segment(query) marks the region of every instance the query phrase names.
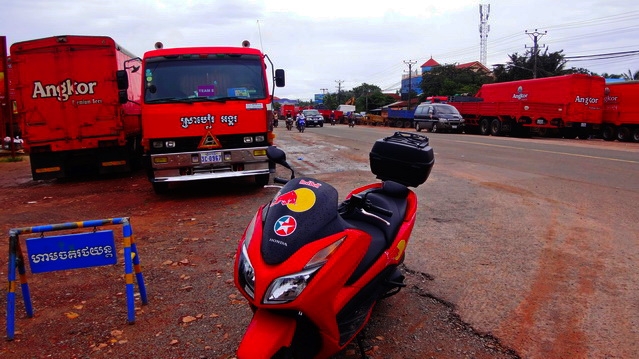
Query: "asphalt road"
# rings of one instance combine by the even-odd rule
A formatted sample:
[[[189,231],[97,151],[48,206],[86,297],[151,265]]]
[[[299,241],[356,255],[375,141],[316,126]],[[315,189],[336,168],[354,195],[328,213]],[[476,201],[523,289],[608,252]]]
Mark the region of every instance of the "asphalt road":
[[[407,268],[429,275],[428,290],[434,296],[452,304],[462,320],[480,332],[491,334],[526,358],[633,358],[639,351],[639,275],[636,267],[639,262],[639,144],[595,140],[529,139],[458,134],[424,133],[429,136],[436,155],[436,163],[428,181],[416,190],[420,200],[418,218],[406,259]],[[332,177],[343,171],[357,171],[356,180],[337,184],[340,195],[345,195],[349,185],[366,183],[372,179],[366,172],[366,159],[372,143],[377,139],[391,134],[399,129],[339,125],[309,128],[303,135],[278,129],[276,143],[289,153],[290,161],[305,174]]]

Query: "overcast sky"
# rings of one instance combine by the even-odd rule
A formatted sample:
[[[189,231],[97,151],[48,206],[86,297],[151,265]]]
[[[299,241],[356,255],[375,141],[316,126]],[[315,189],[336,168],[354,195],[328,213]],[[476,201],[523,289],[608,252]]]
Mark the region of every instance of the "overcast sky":
[[[103,35],[112,37],[118,44],[139,56],[152,49],[155,42],[162,41],[165,47],[204,46],[239,46],[243,40],[249,40],[252,46],[263,50],[271,59],[276,67],[286,70],[287,86],[276,90],[276,97],[309,100],[323,89],[334,94],[340,84],[343,91],[366,83],[378,86],[384,91],[391,92],[399,88],[402,75],[408,73],[408,62],[415,69],[432,57],[441,64],[465,63],[480,60],[479,4],[490,4],[487,56],[486,66],[507,62],[509,54],[517,53],[523,55],[533,44],[532,37],[525,32],[548,32],[539,38],[539,44],[552,52],[562,50],[567,57],[639,51],[639,0],[490,0],[482,1],[460,0],[404,0],[386,1],[324,0],[308,2],[303,0],[220,1],[190,0],[0,0],[0,34],[7,37],[8,46],[16,42],[57,35]],[[639,71],[639,53],[627,57],[568,62],[567,67],[582,67],[598,73],[623,73]]]

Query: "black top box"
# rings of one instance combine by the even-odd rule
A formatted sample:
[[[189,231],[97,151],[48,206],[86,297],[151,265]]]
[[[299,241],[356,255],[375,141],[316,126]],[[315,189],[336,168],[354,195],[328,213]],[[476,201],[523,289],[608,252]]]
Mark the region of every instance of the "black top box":
[[[434,164],[434,153],[432,147],[429,146],[429,141],[428,137],[414,133],[402,132],[396,132],[391,136],[377,140],[374,144],[370,153],[370,165],[372,173],[376,175],[379,180],[391,180],[409,186],[416,187],[424,183],[428,177]]]

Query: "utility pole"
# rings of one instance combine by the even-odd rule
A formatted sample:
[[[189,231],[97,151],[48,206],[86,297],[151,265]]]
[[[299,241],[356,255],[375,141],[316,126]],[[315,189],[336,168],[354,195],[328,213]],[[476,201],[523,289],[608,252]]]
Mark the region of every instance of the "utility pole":
[[[409,73],[408,92],[408,104],[407,109],[410,110],[411,108],[411,102],[412,82],[412,65],[416,63],[416,61],[407,60],[403,62],[406,64],[408,64],[409,68]]]
[[[341,102],[340,96],[341,94],[341,84],[345,81],[343,80],[335,80],[336,83],[338,83],[337,89],[338,88],[337,100],[337,104],[338,106]]]
[[[329,89],[323,88],[319,89],[321,90],[323,95],[325,95],[328,90]]]
[[[539,47],[538,43],[538,39],[543,36],[547,34],[547,30],[542,33],[535,29],[535,31],[531,33],[526,30],[525,33],[530,36],[533,40],[533,78],[537,78],[537,60]],[[544,46],[541,47],[545,47],[545,44]]]

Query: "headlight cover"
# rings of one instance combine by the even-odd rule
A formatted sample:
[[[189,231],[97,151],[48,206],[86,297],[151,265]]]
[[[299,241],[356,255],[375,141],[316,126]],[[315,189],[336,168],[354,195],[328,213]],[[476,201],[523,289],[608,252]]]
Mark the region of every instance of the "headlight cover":
[[[302,271],[289,275],[280,277],[274,280],[269,287],[263,300],[264,304],[280,304],[292,301],[298,297],[306,287],[317,271],[323,266],[338,247],[342,244],[346,237],[343,237],[319,251],[311,258]]]
[[[290,302],[297,298],[306,287],[313,274],[321,267],[319,266],[313,268],[304,270],[300,272],[291,275],[280,277],[272,282],[267,291],[264,300],[264,304],[280,304]]]
[[[240,256],[238,262],[238,278],[241,286],[248,295],[252,298],[254,298],[255,282],[255,271],[248,255],[248,247],[254,232],[257,219],[257,213],[249,224],[245,232],[244,241],[241,248]]]

